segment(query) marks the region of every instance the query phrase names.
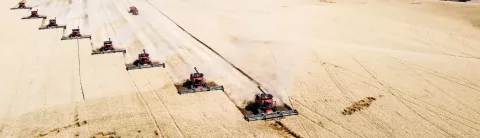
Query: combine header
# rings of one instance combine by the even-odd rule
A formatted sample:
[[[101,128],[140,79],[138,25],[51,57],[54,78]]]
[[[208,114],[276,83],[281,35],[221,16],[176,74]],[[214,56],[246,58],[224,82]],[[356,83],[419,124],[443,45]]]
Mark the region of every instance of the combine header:
[[[208,86],[206,82],[206,80],[203,73],[199,73],[196,67],[194,67],[194,68],[196,72],[190,74],[190,80],[187,81],[186,84],[189,89],[187,90],[179,90],[178,93],[181,94],[193,93],[198,92],[209,91],[220,90],[224,91],[224,87],[222,86]]]
[[[273,100],[273,96],[270,94],[265,93],[258,85],[258,90],[259,88],[262,93],[261,94],[257,94],[255,98],[255,103],[250,107],[253,113],[253,115],[247,115],[243,118],[248,121],[264,120],[268,120],[278,118],[282,118],[286,116],[298,115],[298,111],[289,107],[288,105],[283,105],[285,106],[281,108],[276,106],[276,102]]]
[[[18,7],[10,8],[10,10],[24,9],[28,9],[31,10],[32,8],[33,7],[28,7],[25,5],[25,1],[21,1],[20,3],[19,1]]]
[[[66,26],[64,25],[58,25],[56,22],[56,16],[54,19],[50,19],[49,22],[49,24],[45,26],[39,28],[39,30],[48,29],[52,29],[61,28],[66,29]]]
[[[31,15],[27,17],[23,17],[22,19],[40,19],[38,18],[46,19],[46,16],[42,16],[38,15],[38,8],[37,11],[31,11]]]
[[[104,41],[103,46],[100,48],[91,52],[92,55],[99,54],[114,53],[119,52],[126,53],[126,50],[120,49],[115,49],[113,46],[113,44],[110,38],[109,39],[108,41]]]
[[[89,35],[82,35],[80,32],[80,30],[79,25],[77,29],[72,29],[71,35],[70,33],[68,37],[63,36],[61,39],[61,40],[65,40],[80,39],[87,38],[91,39],[91,36]]]
[[[132,7],[128,7],[130,8],[129,13],[132,13],[134,15],[138,15],[138,9],[134,6],[130,6]]]
[[[145,52],[145,49],[143,49],[143,53],[141,53],[138,55],[138,59],[133,62],[133,65],[126,65],[126,70],[142,69],[144,68],[161,67],[165,68],[165,63],[152,62],[150,59],[149,54]]]

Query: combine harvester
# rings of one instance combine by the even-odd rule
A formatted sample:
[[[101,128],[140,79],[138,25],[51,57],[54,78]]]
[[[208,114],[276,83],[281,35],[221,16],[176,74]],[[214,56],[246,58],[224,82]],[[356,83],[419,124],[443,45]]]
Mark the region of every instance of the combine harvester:
[[[60,39],[63,40],[67,40],[80,39],[87,38],[91,39],[91,35],[82,35],[80,32],[80,30],[79,25],[77,29],[72,29],[71,35],[70,33],[68,37],[64,36]]]
[[[46,19],[47,17],[46,16],[42,16],[38,15],[38,8],[37,11],[31,11],[31,15],[27,17],[23,17],[22,19],[40,19],[38,18]]]
[[[32,8],[33,7],[28,7],[24,4],[26,3],[25,0],[21,0],[23,1],[19,2],[18,7],[10,8],[10,10],[24,9],[28,9],[31,10]]]
[[[258,90],[259,88],[262,93],[261,94],[257,94],[255,98],[255,103],[250,107],[252,111],[253,115],[251,114],[244,117],[246,121],[267,120],[278,118],[283,118],[286,116],[298,115],[298,111],[286,105],[282,108],[276,106],[276,101],[273,100],[273,96],[270,94],[265,93],[258,85]],[[246,109],[241,109],[244,110]]]
[[[206,80],[203,73],[199,73],[196,67],[194,67],[194,68],[196,72],[190,74],[190,80],[187,81],[186,84],[189,89],[185,90],[179,90],[178,93],[181,94],[193,93],[198,92],[211,91],[220,90],[224,91],[224,87],[222,86],[208,86],[206,82]]]
[[[141,53],[138,55],[138,59],[137,59],[132,63],[134,64],[127,64],[126,66],[126,70],[142,69],[147,68],[157,67],[161,67],[165,68],[165,63],[152,62],[150,59],[149,54],[145,52],[145,49],[143,49],[143,53]]]
[[[58,25],[56,22],[56,16],[54,19],[51,19],[49,20],[49,24],[39,28],[39,30],[48,29],[52,29],[61,28],[66,29],[66,25]]]
[[[128,7],[130,8],[129,13],[132,13],[134,15],[138,15],[138,9],[134,6],[130,6],[132,7]]]
[[[126,50],[122,49],[115,49],[113,46],[113,44],[110,38],[109,39],[108,41],[104,41],[103,46],[100,48],[96,50],[93,50],[91,54],[93,55],[97,54],[101,54],[112,53],[121,52],[125,54],[126,52]]]

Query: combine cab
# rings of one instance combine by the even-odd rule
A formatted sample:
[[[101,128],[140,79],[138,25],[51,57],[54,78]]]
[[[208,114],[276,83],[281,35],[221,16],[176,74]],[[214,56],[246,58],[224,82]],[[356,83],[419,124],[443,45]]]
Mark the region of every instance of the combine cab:
[[[28,7],[26,6],[24,1],[20,2],[19,1],[18,7],[10,8],[12,10],[23,9],[27,9],[31,10],[32,8],[33,7]]]
[[[119,52],[126,53],[126,50],[120,49],[115,49],[113,46],[113,44],[110,38],[109,39],[108,41],[104,41],[103,46],[100,48],[96,50],[92,51],[92,55],[98,54],[113,53]]]
[[[22,19],[40,19],[38,18],[46,19],[46,16],[42,16],[38,15],[38,8],[37,11],[31,11],[31,15],[27,17],[23,17]]]
[[[189,80],[185,83],[188,88],[190,89],[186,90],[179,90],[178,93],[181,94],[193,93],[198,92],[209,91],[220,90],[224,91],[224,87],[222,86],[208,86],[204,77],[204,75],[203,73],[199,73],[195,66],[194,68],[196,72],[190,74],[190,80]]]
[[[278,118],[282,118],[286,116],[298,115],[298,111],[286,105],[283,106],[285,107],[277,107],[276,103],[273,99],[273,95],[265,93],[258,85],[258,89],[263,93],[256,95],[254,104],[250,105],[252,107],[246,107],[249,108],[254,111],[249,111],[253,113],[254,114],[247,115],[243,118],[248,121],[264,120],[268,120]]]
[[[39,28],[39,30],[48,29],[52,29],[61,28],[66,29],[66,26],[64,25],[58,25],[56,22],[56,17],[55,19],[51,19],[49,20],[49,24],[45,26]]]
[[[87,38],[91,39],[91,36],[89,35],[82,35],[80,32],[80,30],[79,25],[77,29],[72,29],[72,33],[68,35],[70,36],[66,37],[64,35],[61,39],[61,40],[65,40],[80,39]]]
[[[163,63],[156,63],[151,61],[148,53],[145,52],[145,49],[143,49],[143,53],[141,53],[138,55],[138,59],[133,62],[133,65],[126,65],[126,70],[142,69],[144,68],[161,67],[165,68],[165,64]]]
[[[132,13],[134,15],[138,15],[138,9],[134,6],[130,6],[132,7],[128,7],[130,8],[129,13]]]

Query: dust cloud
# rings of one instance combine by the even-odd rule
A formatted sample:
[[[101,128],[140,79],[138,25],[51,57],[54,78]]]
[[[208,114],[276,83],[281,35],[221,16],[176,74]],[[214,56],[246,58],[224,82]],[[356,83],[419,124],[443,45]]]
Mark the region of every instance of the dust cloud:
[[[214,81],[221,77],[226,82],[217,82],[217,83],[229,85],[226,88],[232,91],[229,95],[232,101],[249,101],[253,100],[255,94],[260,93],[255,83],[245,78],[239,80],[238,77],[242,75],[236,70],[212,53],[208,52],[208,54],[203,53],[198,49],[204,49],[199,47],[193,49],[193,55],[185,55],[184,50],[191,48],[168,43],[160,45],[154,40],[147,39],[141,35],[147,35],[146,30],[158,21],[150,18],[146,15],[135,16],[135,24],[129,24],[128,21],[121,11],[117,12],[94,14],[85,11],[97,11],[98,9],[113,8],[117,8],[107,6],[114,1],[109,0],[101,1],[90,1],[74,0],[68,8],[60,9],[53,8],[45,10],[48,12],[64,14],[57,17],[58,23],[71,24],[74,22],[66,22],[85,18],[86,16],[101,22],[91,23],[80,26],[83,33],[88,34],[96,32],[107,26],[114,24],[121,24],[115,28],[115,32],[111,32],[100,38],[105,40],[94,39],[93,48],[98,48],[102,46],[102,43],[110,38],[114,43],[115,47],[128,50],[125,56],[125,64],[132,63],[144,48],[150,55],[152,60],[162,62],[162,63],[173,58],[182,59],[184,65],[177,65],[171,76],[176,83],[188,79],[188,74],[194,72],[194,67],[197,67],[199,71],[205,74],[208,81]],[[275,96],[277,102],[282,103],[289,103],[289,97],[296,73],[301,69],[302,63],[302,55],[295,55],[295,53],[301,53],[296,46],[279,41],[275,41],[271,44],[261,44],[261,47],[266,48],[268,52],[262,57],[264,64],[254,67],[240,67],[248,74],[260,82],[264,91]],[[231,48],[228,55],[222,55],[235,65],[251,55],[257,55],[255,45],[243,42],[241,43],[234,43],[235,46]],[[232,35],[239,37],[249,34],[255,34],[255,39],[266,40],[272,39],[273,37],[255,33],[246,29],[241,33]],[[37,0],[35,4],[42,4],[50,2],[45,0]],[[252,40],[253,36],[251,36],[243,40]]]
[[[286,103],[290,103],[289,99],[292,92],[292,87],[295,81],[295,77],[297,73],[301,71],[301,70],[304,65],[304,60],[300,59],[305,59],[303,55],[297,53],[305,53],[299,51],[301,50],[297,48],[293,45],[289,45],[281,44],[279,45],[274,45],[269,48],[270,53],[264,53],[266,54],[270,54],[271,59],[264,67],[271,71],[271,75],[275,77],[260,76],[264,82],[260,82],[264,85],[266,91],[273,95],[279,99],[277,102],[280,104]],[[279,47],[277,48],[271,48],[273,47]]]

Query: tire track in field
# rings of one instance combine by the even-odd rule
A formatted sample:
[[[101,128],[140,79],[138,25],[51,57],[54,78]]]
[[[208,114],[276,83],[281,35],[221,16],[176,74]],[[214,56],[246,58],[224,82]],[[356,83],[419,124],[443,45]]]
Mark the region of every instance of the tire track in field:
[[[438,77],[440,78],[465,87],[468,88],[469,88],[478,92],[480,92],[480,86],[477,85],[473,83],[469,82],[465,80],[459,79],[451,76],[445,75],[440,75],[443,73],[438,73],[440,72],[436,71],[419,66],[420,65],[411,64],[413,68],[415,68],[421,70],[422,70],[427,73]],[[397,61],[401,61],[402,60],[396,59]]]
[[[463,54],[468,56],[454,55],[456,54],[450,54],[433,46],[432,45],[430,42],[434,42],[432,43],[439,46],[444,49],[449,49],[451,51],[456,51],[444,46],[443,43],[438,43],[433,39],[430,37],[427,38],[420,34],[417,30],[413,28],[409,28],[410,32],[411,31],[421,38],[419,41],[421,43],[426,45],[431,49],[440,53],[433,53],[431,54],[436,54],[448,56],[460,58],[478,59],[480,59],[479,57],[477,57],[467,54],[463,52],[457,51],[456,52]],[[429,42],[424,42],[425,38],[426,39],[432,40]],[[449,36],[453,39],[454,38],[449,35],[447,36]],[[468,45],[466,46],[470,48],[472,48],[468,46]]]
[[[344,126],[330,118],[326,116],[319,113],[305,105],[299,101],[298,101],[294,99],[291,100],[294,101],[298,103],[297,105],[301,105],[301,106],[309,111],[311,111],[311,112],[324,118],[338,126],[339,126],[344,129],[355,135],[359,137],[368,137],[357,133],[350,129]],[[337,135],[336,133],[335,135]]]
[[[338,123],[332,119],[331,119],[326,116],[316,112],[315,110],[308,108],[309,107],[303,104],[303,103],[292,98],[292,101],[294,101],[298,103],[300,105],[305,108],[309,111],[313,112],[313,113],[318,115],[337,125],[348,131],[353,134],[359,137],[367,137],[363,135],[362,136],[359,134]],[[325,62],[323,62],[321,63],[327,73],[331,79],[335,84],[337,88],[339,88],[340,91],[342,91],[342,93],[347,94],[341,90],[343,90],[336,81],[331,75],[330,72],[327,71],[326,66],[324,66]],[[332,131],[326,128],[325,129],[333,134],[340,137],[337,133],[335,133]],[[315,122],[311,119],[305,116],[302,117],[307,118],[307,119],[313,122]],[[317,55],[315,53],[311,53],[317,58],[318,59]],[[323,128],[324,128],[323,126],[319,125],[316,123],[314,123]],[[348,99],[352,100],[351,98]],[[335,67],[337,67],[336,64]]]
[[[302,127],[302,128],[305,132],[309,138],[311,138],[311,136],[308,132],[302,120],[300,119],[298,119],[298,121]],[[300,116],[307,119],[306,116],[305,118],[303,114],[299,114],[299,116]],[[311,120],[308,121],[312,121],[314,124],[318,125],[316,123]]]
[[[421,108],[423,108],[433,113],[435,113],[436,116],[448,119],[455,122],[467,127],[471,128],[472,129],[480,132],[477,128],[467,125],[466,124],[453,119],[447,116],[443,116],[437,112],[434,111],[428,108],[421,106],[417,103],[407,99],[403,98],[402,99]],[[441,110],[449,114],[451,114],[455,116],[463,119],[478,125],[480,125],[480,124],[465,117],[460,116],[456,114],[446,110],[442,108],[440,108],[429,103],[419,99],[415,97],[412,97],[416,102],[417,101],[419,101],[434,108]],[[407,96],[411,97],[407,94],[398,90],[391,88],[394,90],[406,96]],[[389,91],[382,90],[382,91],[387,92]],[[433,86],[436,87],[438,90],[438,86]],[[448,122],[447,122],[445,123],[452,124]]]
[[[428,79],[424,77],[419,73],[412,68],[411,66],[406,64],[406,63],[399,61],[395,58],[393,58],[396,62],[406,67],[412,72],[416,74],[419,76],[429,84],[435,88],[436,89],[443,93],[453,100],[454,100],[458,103],[476,113],[479,115],[480,115],[480,113],[469,106],[463,102],[454,97],[449,94],[444,90],[437,85],[436,85]]]
[[[340,135],[325,127],[324,126],[320,121],[317,122],[310,118],[302,114],[299,114],[299,116],[304,118],[316,125],[322,128],[323,128],[334,135],[340,138],[342,137]],[[302,126],[302,127],[308,136],[311,137],[309,133],[307,132],[309,132],[306,128],[300,118],[299,121]],[[304,88],[303,84],[301,84],[301,91],[305,91]],[[293,98],[291,98],[291,100],[294,101],[298,103],[300,101],[298,101]],[[293,103],[292,101],[292,105],[293,105]]]
[[[383,83],[375,77],[376,76],[372,74],[366,67],[353,57],[351,58],[356,62],[373,78],[379,83],[383,86],[387,88],[387,92],[393,96],[410,110],[418,116],[422,118],[422,119],[426,121],[438,129],[448,135],[452,137],[456,137],[455,136],[444,129],[445,128],[440,127],[434,123],[427,119],[419,113],[416,111],[412,109],[413,108],[409,106],[405,103],[404,98],[400,98],[398,95],[394,94],[391,90],[396,90],[387,84]]]
[[[415,97],[409,96],[416,100],[426,104],[450,114],[462,119],[467,120],[469,122],[476,124],[480,126],[480,123],[474,121],[465,117],[459,115],[438,107],[429,103],[419,99]],[[479,132],[480,132],[480,130],[471,126],[467,125],[463,123],[453,119],[447,116],[443,116],[444,117],[456,122],[470,128]],[[442,115],[437,112],[431,111],[430,109],[424,108],[434,113],[438,116],[442,116]],[[424,78],[423,79],[425,80],[435,87],[435,88],[439,89],[438,86],[434,85],[429,81]],[[408,68],[410,67],[404,63],[399,63],[401,64]],[[411,71],[415,73],[419,76],[421,76],[421,75],[414,71],[410,68]],[[408,96],[408,95],[404,93],[397,90],[399,92],[403,94]],[[397,60],[399,59],[393,58]],[[450,97],[448,94],[446,95]],[[441,89],[440,91],[442,91]],[[452,96],[451,98],[453,98]]]
[[[161,133],[159,125],[154,116],[150,106],[149,107],[143,95],[140,91],[140,90],[131,73],[127,71],[128,75],[129,75],[130,79],[134,85],[136,89],[136,96],[141,100],[142,104],[145,108],[145,111],[148,113],[151,120],[155,127],[156,131],[156,132]],[[102,10],[104,14],[104,16],[102,16],[108,20],[106,27],[107,26],[109,26],[112,31],[110,34],[116,34],[118,29],[116,29],[124,24],[120,24],[122,25],[111,23],[116,21],[117,20],[112,20],[109,15],[108,8],[104,7]],[[122,23],[125,23],[126,21],[125,19],[121,19]],[[160,135],[162,136],[158,135],[161,137],[165,136],[165,134]],[[109,34],[107,30],[106,32],[108,34]]]
[[[342,86],[335,77],[333,77],[332,73],[329,68],[330,67],[325,66],[325,64],[321,63],[323,64],[321,64],[323,68],[326,72],[330,79],[334,82],[335,86],[339,89],[340,92],[344,94],[344,96],[343,97],[347,99],[349,102],[353,102],[354,100],[350,97],[354,97],[350,91],[345,89],[345,88],[342,87]]]
[[[341,137],[340,136],[329,129],[325,128],[324,127],[321,121],[316,122],[302,114],[300,114],[298,115],[310,121],[316,125],[321,127],[325,129],[331,133],[337,136],[337,137]],[[304,124],[301,119],[298,119],[302,127],[302,128],[306,133],[308,137],[312,137],[311,136],[308,132],[309,132],[306,128]],[[301,92],[304,92],[305,90],[305,83],[301,82],[303,83],[301,84],[300,85]],[[291,98],[292,100],[295,98]],[[292,101],[292,105],[293,107],[293,103]]]
[[[334,83],[339,90],[345,95],[350,95],[351,97],[347,97],[345,96],[343,97],[347,98],[350,103],[354,102],[356,101],[351,98],[352,97],[355,97],[354,92],[343,87],[336,78],[335,78],[333,74],[330,70],[332,70],[328,67],[327,63],[320,59],[318,57],[315,53],[312,52],[312,53],[316,58],[318,60],[322,62],[320,63],[328,75]],[[378,130],[382,131],[389,136],[393,136],[393,128],[387,125],[385,126],[378,123],[376,122],[383,122],[383,121],[367,115],[362,115],[361,118],[365,119],[374,124],[378,129]],[[350,71],[349,70],[343,67],[329,63],[329,65],[333,65],[334,68],[338,68]],[[339,72],[343,72],[341,71],[336,71]],[[357,75],[359,74],[355,73],[353,74],[357,74]],[[380,90],[382,89],[376,88]]]
[[[85,95],[82,81],[83,81],[82,77],[82,73],[81,69],[82,69],[81,63],[80,48],[80,40],[78,39],[74,40],[77,42],[77,55],[78,69],[78,73],[80,89],[82,96],[82,98],[85,102]],[[84,7],[86,6],[85,0],[81,3],[83,7],[81,8],[86,9],[88,9]],[[84,21],[85,23],[85,20],[88,21],[88,15],[89,14],[85,13]],[[74,96],[72,93],[72,98],[71,96],[72,101],[74,100]],[[79,23],[81,20],[80,18],[80,20]],[[91,44],[91,39],[90,42]]]
[[[181,130],[178,124],[174,118],[170,111],[167,107],[164,102],[160,97],[157,92],[153,90],[154,86],[153,88],[150,83],[148,83],[148,87],[149,91],[151,91],[156,97],[158,101],[160,101],[163,106],[163,107],[167,112],[168,113],[170,118],[174,123],[176,127],[176,129],[181,135],[181,137],[185,137],[184,133]]]
[[[422,100],[417,99],[419,98],[411,97],[416,100],[424,103],[430,106],[438,109],[453,115],[466,120],[475,124],[480,125],[480,124],[465,117],[463,117],[449,111],[444,110],[446,109],[439,108]],[[470,128],[478,131],[479,130],[473,127],[460,122],[456,121],[451,118],[444,116],[445,117],[451,120],[468,127]],[[435,112],[429,109],[426,109],[438,115],[441,115],[437,113],[439,112]],[[373,86],[382,91],[388,92],[386,91],[375,86]],[[437,89],[441,89],[437,86],[433,86],[436,87]],[[402,92],[401,93],[403,94],[408,96],[408,95]],[[414,103],[415,102],[409,101],[410,102]],[[469,106],[467,106],[464,104],[467,108]],[[474,109],[470,108],[468,108],[472,110]],[[476,112],[475,109],[474,111]],[[441,91],[443,91],[442,89]],[[420,105],[419,107],[421,107]],[[431,85],[431,82],[430,83]],[[418,107],[418,104],[417,105]]]
[[[467,48],[473,51],[475,51],[477,50],[467,44],[467,38],[463,38],[465,39],[462,41],[459,39],[457,35],[451,32],[450,31],[447,35],[453,40],[461,44],[462,45],[466,46]],[[470,58],[475,58],[480,59],[479,57],[475,56],[459,51],[458,51],[459,53],[472,57]]]
[[[83,86],[82,82],[81,67],[81,63],[80,48],[80,44],[78,39],[76,40],[77,42],[77,57],[78,67],[78,71],[79,83],[82,96],[82,99],[85,100],[85,95]],[[73,94],[71,100],[74,101],[74,97]]]
[[[160,126],[159,128],[158,123],[154,117],[150,107],[147,104],[143,95],[140,91],[139,87],[138,87],[136,82],[135,82],[133,77],[131,73],[127,71],[130,78],[130,79],[134,85],[136,89],[136,91],[135,91],[138,98],[141,100],[142,104],[145,108],[145,109],[149,115],[150,118],[154,124],[156,131],[156,132],[160,133],[163,131],[160,131]],[[163,137],[164,136],[166,135],[162,134],[161,136],[159,135],[157,136]]]

